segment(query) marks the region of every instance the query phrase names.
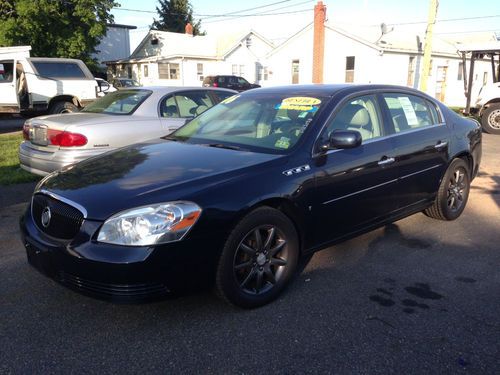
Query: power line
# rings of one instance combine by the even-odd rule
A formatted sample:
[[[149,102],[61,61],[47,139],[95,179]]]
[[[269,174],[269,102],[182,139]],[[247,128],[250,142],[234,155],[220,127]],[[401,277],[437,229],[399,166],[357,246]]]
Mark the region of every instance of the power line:
[[[290,0],[284,0],[269,4],[251,8],[244,9],[236,11],[231,12],[229,13],[225,13],[228,15],[233,15],[238,13],[260,9],[283,3],[292,1]],[[216,17],[218,16],[213,16]]]

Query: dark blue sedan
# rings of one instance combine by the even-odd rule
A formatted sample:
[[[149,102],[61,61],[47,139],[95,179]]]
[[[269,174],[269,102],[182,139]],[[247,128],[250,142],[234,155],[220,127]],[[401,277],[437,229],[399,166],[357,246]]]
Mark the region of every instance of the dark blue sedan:
[[[141,301],[215,284],[219,294],[232,304],[248,308],[260,306],[276,299],[297,272],[299,262],[305,262],[315,251],[421,211],[434,219],[453,220],[460,216],[466,205],[471,182],[478,172],[481,156],[481,132],[478,122],[460,117],[434,99],[418,91],[402,87],[377,85],[296,85],[285,87],[258,89],[230,97],[166,137],[130,146],[71,166],[47,176],[36,188],[30,206],[21,220],[22,236],[30,263],[47,275],[72,288],[87,294],[117,301]]]

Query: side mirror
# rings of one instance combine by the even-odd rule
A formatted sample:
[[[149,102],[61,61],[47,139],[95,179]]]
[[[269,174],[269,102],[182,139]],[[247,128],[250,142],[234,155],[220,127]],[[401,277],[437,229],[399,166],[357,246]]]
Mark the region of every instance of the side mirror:
[[[101,82],[100,88],[101,86],[101,91],[103,91],[104,92],[109,90],[110,88],[110,84],[108,82],[104,81],[105,82]]]
[[[355,148],[360,146],[362,142],[362,138],[361,134],[357,131],[353,130],[334,130],[331,134],[327,144],[323,145],[322,150],[335,149],[348,149]]]

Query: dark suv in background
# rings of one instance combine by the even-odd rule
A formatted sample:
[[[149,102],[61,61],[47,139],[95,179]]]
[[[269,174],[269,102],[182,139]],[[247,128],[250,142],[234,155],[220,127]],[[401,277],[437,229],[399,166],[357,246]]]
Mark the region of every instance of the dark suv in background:
[[[203,81],[203,87],[218,87],[231,89],[239,91],[239,92],[261,87],[260,85],[250,83],[245,79],[241,77],[232,75],[218,75],[214,76],[207,76]]]

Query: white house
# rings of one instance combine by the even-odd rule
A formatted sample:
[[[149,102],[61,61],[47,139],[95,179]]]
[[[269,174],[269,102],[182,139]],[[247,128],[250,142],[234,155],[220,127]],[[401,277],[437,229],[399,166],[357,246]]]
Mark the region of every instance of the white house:
[[[251,82],[258,82],[262,66],[261,60],[275,47],[272,43],[256,32],[252,30],[241,35],[230,35],[223,37],[201,36],[193,36],[191,24],[186,26],[186,34],[151,30],[134,51],[129,58],[105,62],[108,66],[108,77],[128,77],[133,78],[145,85],[200,86],[205,76],[220,74],[231,74],[243,76]]]
[[[379,83],[401,85],[420,88],[423,53],[423,36],[393,30],[382,35],[381,28],[357,29],[353,31],[342,30],[325,21],[325,6],[320,2],[315,8],[315,21],[299,31],[269,53],[263,63],[268,72],[268,79],[263,81],[262,85],[269,86],[298,83],[313,83],[313,68],[321,70],[321,80],[315,82],[332,83],[352,82],[357,83]],[[463,62],[458,50],[459,41],[495,40],[494,33],[484,33],[479,35],[460,35],[460,39],[444,39],[437,36],[433,38],[431,67],[427,85],[427,93],[451,106],[465,106],[463,75]],[[473,98],[482,86],[493,80],[488,75],[491,70],[491,62],[485,60],[476,62],[474,73],[475,80]],[[315,32],[317,40],[324,43],[322,48],[315,44]],[[317,14],[321,9],[324,14]],[[469,60],[466,67],[468,72]]]

